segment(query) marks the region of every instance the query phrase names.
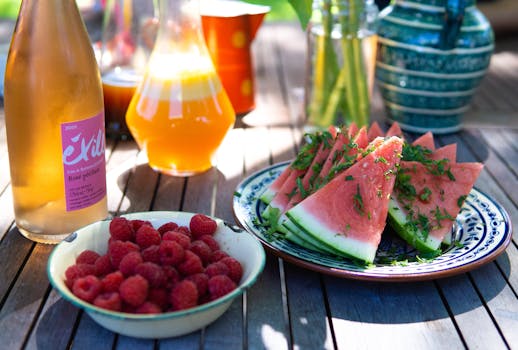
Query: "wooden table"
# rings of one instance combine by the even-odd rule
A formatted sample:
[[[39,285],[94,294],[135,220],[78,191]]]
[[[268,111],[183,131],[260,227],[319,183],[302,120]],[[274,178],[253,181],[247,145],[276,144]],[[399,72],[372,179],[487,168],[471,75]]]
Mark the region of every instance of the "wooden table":
[[[100,327],[87,315],[61,298],[50,286],[46,274],[47,259],[53,247],[32,242],[20,236],[14,224],[3,113],[0,127],[0,348],[77,349],[238,349],[242,348],[261,349],[334,349],[457,349],[462,348],[495,349],[518,348],[518,240],[514,239],[505,253],[493,262],[468,273],[438,280],[408,283],[379,283],[337,278],[302,269],[268,253],[265,269],[257,283],[217,321],[202,331],[178,338],[156,341],[120,336]],[[256,109],[238,121],[222,147],[218,160],[218,166],[205,174],[188,178],[177,178],[159,174],[149,168],[134,142],[108,140],[106,149],[109,211],[113,214],[153,210],[169,210],[207,213],[232,221],[232,196],[237,184],[251,173],[273,163],[291,159],[299,146],[302,131],[296,124],[300,121],[305,49],[304,34],[296,24],[265,24],[253,46],[257,78]],[[476,185],[506,208],[513,222],[518,224],[518,101],[515,92],[518,87],[518,51],[507,51],[505,41],[501,50],[495,54],[489,74],[473,103],[473,109],[467,114],[464,131],[437,138],[439,144],[458,142],[460,161],[482,161],[486,165]],[[379,96],[375,93],[373,119],[384,121]]]

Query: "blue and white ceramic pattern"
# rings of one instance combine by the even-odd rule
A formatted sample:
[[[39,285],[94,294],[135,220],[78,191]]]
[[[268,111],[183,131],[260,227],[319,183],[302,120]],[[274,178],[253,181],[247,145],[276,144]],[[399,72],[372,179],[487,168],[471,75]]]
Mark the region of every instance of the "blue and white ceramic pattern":
[[[389,119],[398,122],[403,129],[414,132],[422,132],[446,133],[458,131],[461,127],[462,115],[468,110],[470,101],[487,70],[494,47],[493,33],[489,22],[477,8],[475,0],[399,0],[380,13],[378,33],[378,53],[376,65],[376,79],[383,98]]]
[[[441,255],[433,259],[420,259],[415,249],[409,246],[387,228],[382,236],[382,240],[378,249],[375,262],[372,266],[362,266],[351,260],[306,249],[287,240],[279,233],[270,233],[261,216],[265,206],[258,198],[289,163],[285,162],[264,169],[250,176],[240,183],[236,189],[233,200],[233,209],[236,220],[244,228],[258,237],[269,250],[288,261],[305,268],[324,273],[346,278],[381,281],[411,281],[433,279],[449,276],[471,270],[494,259],[505,250],[511,239],[512,227],[508,214],[496,201],[477,189],[473,189],[467,198],[457,218],[454,228],[454,241],[450,246],[446,247]]]

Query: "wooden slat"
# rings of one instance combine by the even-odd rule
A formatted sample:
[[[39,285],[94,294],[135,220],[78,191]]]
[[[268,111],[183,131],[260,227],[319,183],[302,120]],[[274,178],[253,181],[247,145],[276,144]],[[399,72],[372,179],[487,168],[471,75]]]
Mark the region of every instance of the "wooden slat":
[[[16,280],[8,298],[0,311],[0,328],[3,334],[9,334],[9,337],[3,337],[2,345],[7,349],[16,349],[21,347],[27,338],[32,327],[38,316],[38,313],[48,288],[50,288],[46,274],[46,261],[53,246],[47,245],[40,244],[36,245],[19,276]]]
[[[71,348],[79,350],[84,349],[107,350],[113,349],[117,336],[116,334],[100,326],[91,318],[87,315],[83,315],[80,320],[77,330],[75,332]]]
[[[327,316],[325,295],[321,287],[322,287],[320,274],[305,270],[297,267],[291,264],[285,264],[288,301],[289,305],[289,315],[294,347],[304,349],[333,349],[333,341]]]
[[[497,268],[495,264],[491,263],[484,266],[470,274],[475,282],[481,295],[484,299],[488,308],[509,346],[514,347],[518,342],[518,310],[518,295],[511,289],[502,275]]]
[[[468,348],[493,349],[505,349],[506,346],[486,309],[484,304],[477,293],[467,275],[464,275],[438,280],[437,283],[453,315]]]
[[[464,141],[476,155],[477,160],[484,163],[486,168],[492,175],[501,187],[505,189],[511,189],[517,185],[517,178],[508,169],[505,163],[497,156],[492,148],[486,143],[482,133],[476,130],[472,130],[469,135],[463,138]],[[518,191],[507,191],[508,195],[515,205],[518,205]]]
[[[73,333],[73,328],[69,326],[74,324],[80,312],[80,310],[64,299],[53,289],[48,297],[27,343],[26,349],[65,349],[71,341]],[[40,335],[45,333],[45,337]]]
[[[15,282],[18,274],[22,268],[25,261],[31,253],[34,247],[34,243],[28,240],[21,235],[16,228],[12,228],[3,238],[0,245],[0,300],[3,304],[4,300],[7,296],[9,289]],[[0,313],[3,306],[4,305],[0,305]]]
[[[285,305],[283,305],[283,296],[281,286],[282,281],[279,272],[279,260],[272,255],[268,253],[264,271],[254,286],[247,293],[247,308],[248,326],[247,330],[248,346],[251,349],[287,349],[289,342],[288,328],[284,316]]]
[[[438,349],[447,344],[449,349],[460,349],[464,347],[461,337],[456,331],[445,307],[432,282],[415,283],[410,285],[402,283],[373,283],[325,277],[327,296],[332,320],[332,324],[338,348],[386,348],[409,349]]]
[[[13,204],[11,187],[9,186],[2,192],[0,192],[0,242],[1,243],[7,233],[9,229],[14,223],[14,211]]]

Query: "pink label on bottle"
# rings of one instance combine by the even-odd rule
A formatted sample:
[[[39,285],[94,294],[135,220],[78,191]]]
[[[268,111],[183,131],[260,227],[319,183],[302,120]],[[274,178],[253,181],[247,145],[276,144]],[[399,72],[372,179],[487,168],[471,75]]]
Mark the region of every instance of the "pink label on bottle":
[[[62,154],[65,182],[65,190],[67,211],[79,210],[85,208],[94,204],[101,200],[106,194],[105,140],[104,137],[104,123],[103,112],[91,118],[75,122],[65,123],[61,123]]]

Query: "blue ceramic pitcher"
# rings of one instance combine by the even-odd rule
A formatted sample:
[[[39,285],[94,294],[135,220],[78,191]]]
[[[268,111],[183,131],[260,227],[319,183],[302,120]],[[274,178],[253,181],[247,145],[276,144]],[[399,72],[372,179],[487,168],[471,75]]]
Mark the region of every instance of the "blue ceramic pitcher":
[[[461,127],[462,116],[469,107],[470,101],[487,70],[494,47],[494,36],[489,22],[477,8],[475,0],[396,0],[396,2],[381,12],[378,33],[379,46],[376,67],[376,80],[384,101],[389,120],[398,122],[404,130],[423,133],[430,130],[436,133],[448,133],[458,131]]]

